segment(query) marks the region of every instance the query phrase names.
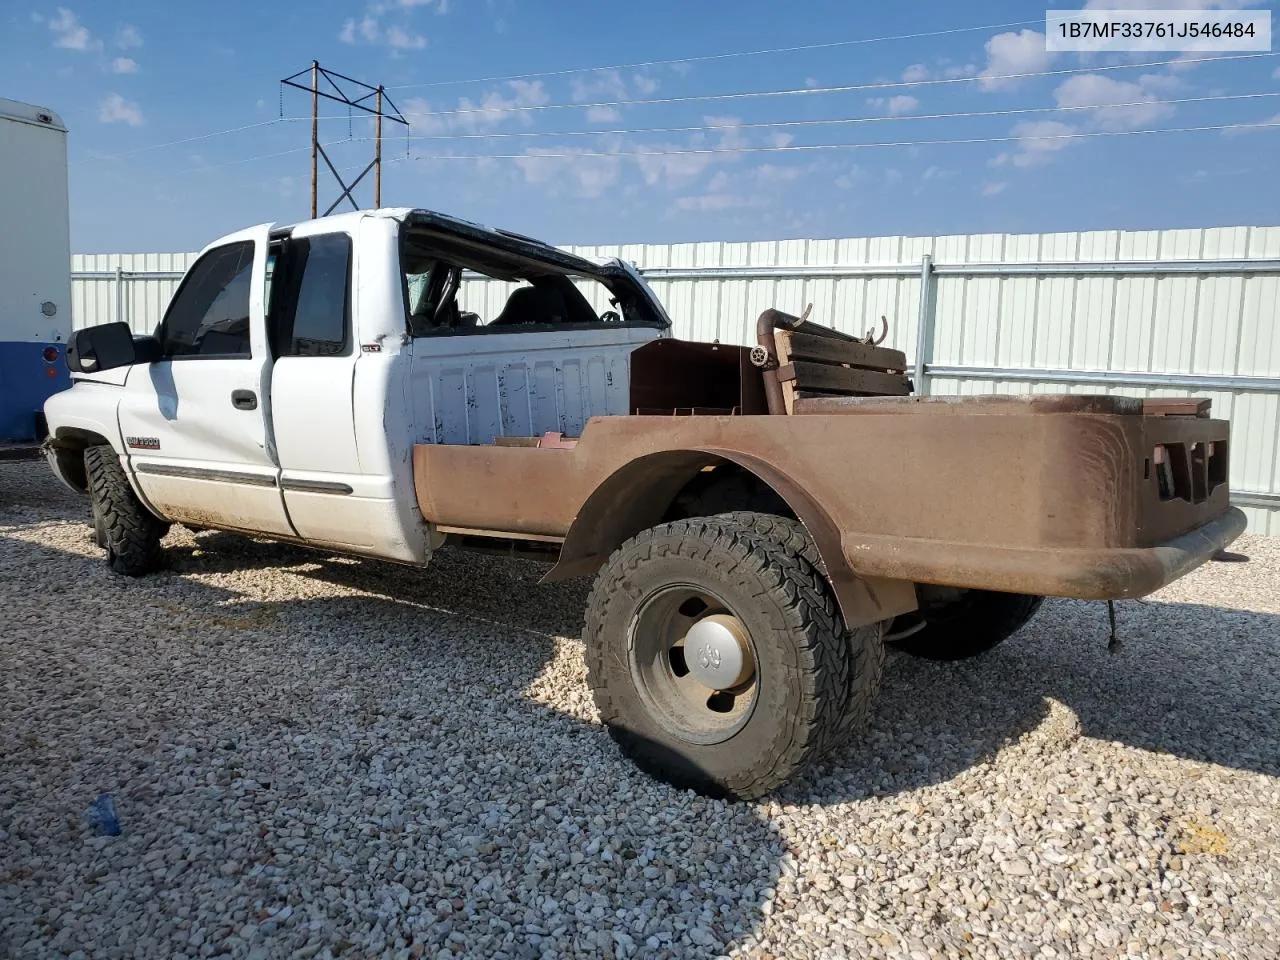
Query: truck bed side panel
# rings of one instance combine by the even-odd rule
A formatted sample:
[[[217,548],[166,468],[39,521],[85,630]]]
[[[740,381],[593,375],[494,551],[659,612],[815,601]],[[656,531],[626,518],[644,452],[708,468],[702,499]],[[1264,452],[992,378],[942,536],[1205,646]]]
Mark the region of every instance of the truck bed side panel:
[[[1150,461],[1156,445],[1226,444],[1227,424],[1209,419],[1079,414],[1048,415],[1027,409],[927,417],[916,413],[787,417],[604,417],[590,422],[576,447],[418,446],[414,452],[418,501],[427,519],[444,526],[565,537],[577,519],[601,510],[627,511],[634,506],[623,497],[615,504],[588,503],[606,479],[647,458],[689,455],[688,474],[721,458],[768,468],[771,482],[813,501],[817,524],[831,531],[852,568],[861,575],[1079,597],[1140,594],[1157,588],[1176,564],[1159,562],[1152,550],[1230,513],[1227,485],[1219,482],[1196,500],[1162,499]]]

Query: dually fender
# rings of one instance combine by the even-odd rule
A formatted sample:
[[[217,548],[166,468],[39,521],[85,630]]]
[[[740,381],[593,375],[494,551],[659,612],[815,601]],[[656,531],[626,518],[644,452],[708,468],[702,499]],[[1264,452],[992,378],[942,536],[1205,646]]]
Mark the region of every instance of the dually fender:
[[[594,573],[621,543],[645,529],[660,523],[679,491],[703,468],[727,461],[735,464],[762,480],[782,498],[811,535],[821,557],[846,624],[851,628],[890,619],[918,608],[915,587],[912,582],[859,576],[844,556],[840,532],[825,508],[816,501],[799,481],[775,465],[739,451],[714,448],[670,450],[639,457],[618,469],[596,488],[582,506],[566,534],[557,564],[543,579],[549,581]]]

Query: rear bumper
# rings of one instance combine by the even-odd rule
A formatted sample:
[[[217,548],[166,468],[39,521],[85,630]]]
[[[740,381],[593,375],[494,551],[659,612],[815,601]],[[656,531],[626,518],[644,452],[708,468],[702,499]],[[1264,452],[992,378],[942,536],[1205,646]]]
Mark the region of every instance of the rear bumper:
[[[853,569],[863,575],[1028,594],[1098,600],[1140,597],[1156,591],[1200,566],[1236,539],[1247,528],[1244,512],[1232,507],[1218,517],[1186,533],[1159,544],[1143,548],[1085,549],[1016,548],[854,535],[843,538],[843,551]]]

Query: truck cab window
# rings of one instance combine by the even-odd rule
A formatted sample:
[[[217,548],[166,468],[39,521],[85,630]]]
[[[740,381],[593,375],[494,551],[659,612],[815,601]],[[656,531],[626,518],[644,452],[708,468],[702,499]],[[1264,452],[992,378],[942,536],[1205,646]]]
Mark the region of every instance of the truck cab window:
[[[350,353],[350,286],[352,251],[351,238],[344,232],[293,239],[289,244],[288,292],[276,341],[280,356],[340,356]]]
[[[254,243],[245,241],[216,248],[205,255],[192,269],[170,306],[162,323],[161,336],[164,357],[250,357],[250,292],[254,255]]]

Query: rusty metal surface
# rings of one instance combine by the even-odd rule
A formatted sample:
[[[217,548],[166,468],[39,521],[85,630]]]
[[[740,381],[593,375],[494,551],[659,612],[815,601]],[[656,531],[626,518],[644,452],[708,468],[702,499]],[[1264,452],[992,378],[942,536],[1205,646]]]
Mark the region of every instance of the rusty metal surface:
[[[1144,398],[1143,403],[1143,414],[1150,416],[1190,416],[1207,418],[1212,404],[1211,398]]]
[[[662,337],[631,352],[629,411],[658,414],[690,409],[716,408],[749,415],[767,412],[760,371],[750,364],[748,348],[736,345],[692,342]]]
[[[787,412],[782,386],[777,373],[779,364],[774,333],[778,329],[794,329],[806,321],[774,309],[767,309],[760,314],[756,325],[757,346],[756,355],[763,353],[763,362],[755,363],[761,371],[768,413],[781,416]]]
[[[832,397],[810,398],[796,403],[795,414],[885,414],[896,415],[911,414],[971,416],[1022,414],[1092,414],[1142,416],[1145,401],[1139,398],[1099,395],[1021,395],[880,397]]]
[[[1226,443],[1228,424],[1209,419],[1136,416],[1120,397],[1015,398],[933,404],[913,400],[859,401],[834,407],[847,413],[790,417],[606,417],[591,419],[574,449],[425,445],[414,449],[415,482],[423,515],[436,524],[565,538],[559,573],[589,573],[623,539],[660,520],[677,491],[703,467],[728,461],[752,471],[780,494],[813,534],[843,603],[854,594],[858,578],[883,578],[1064,596],[1137,595],[1187,565],[1160,559],[1170,542],[1232,514],[1225,482],[1206,493],[1202,502],[1161,500],[1156,475],[1145,467],[1156,444]],[[1223,529],[1226,542],[1238,532],[1229,521]],[[848,415],[874,410],[875,416]]]

